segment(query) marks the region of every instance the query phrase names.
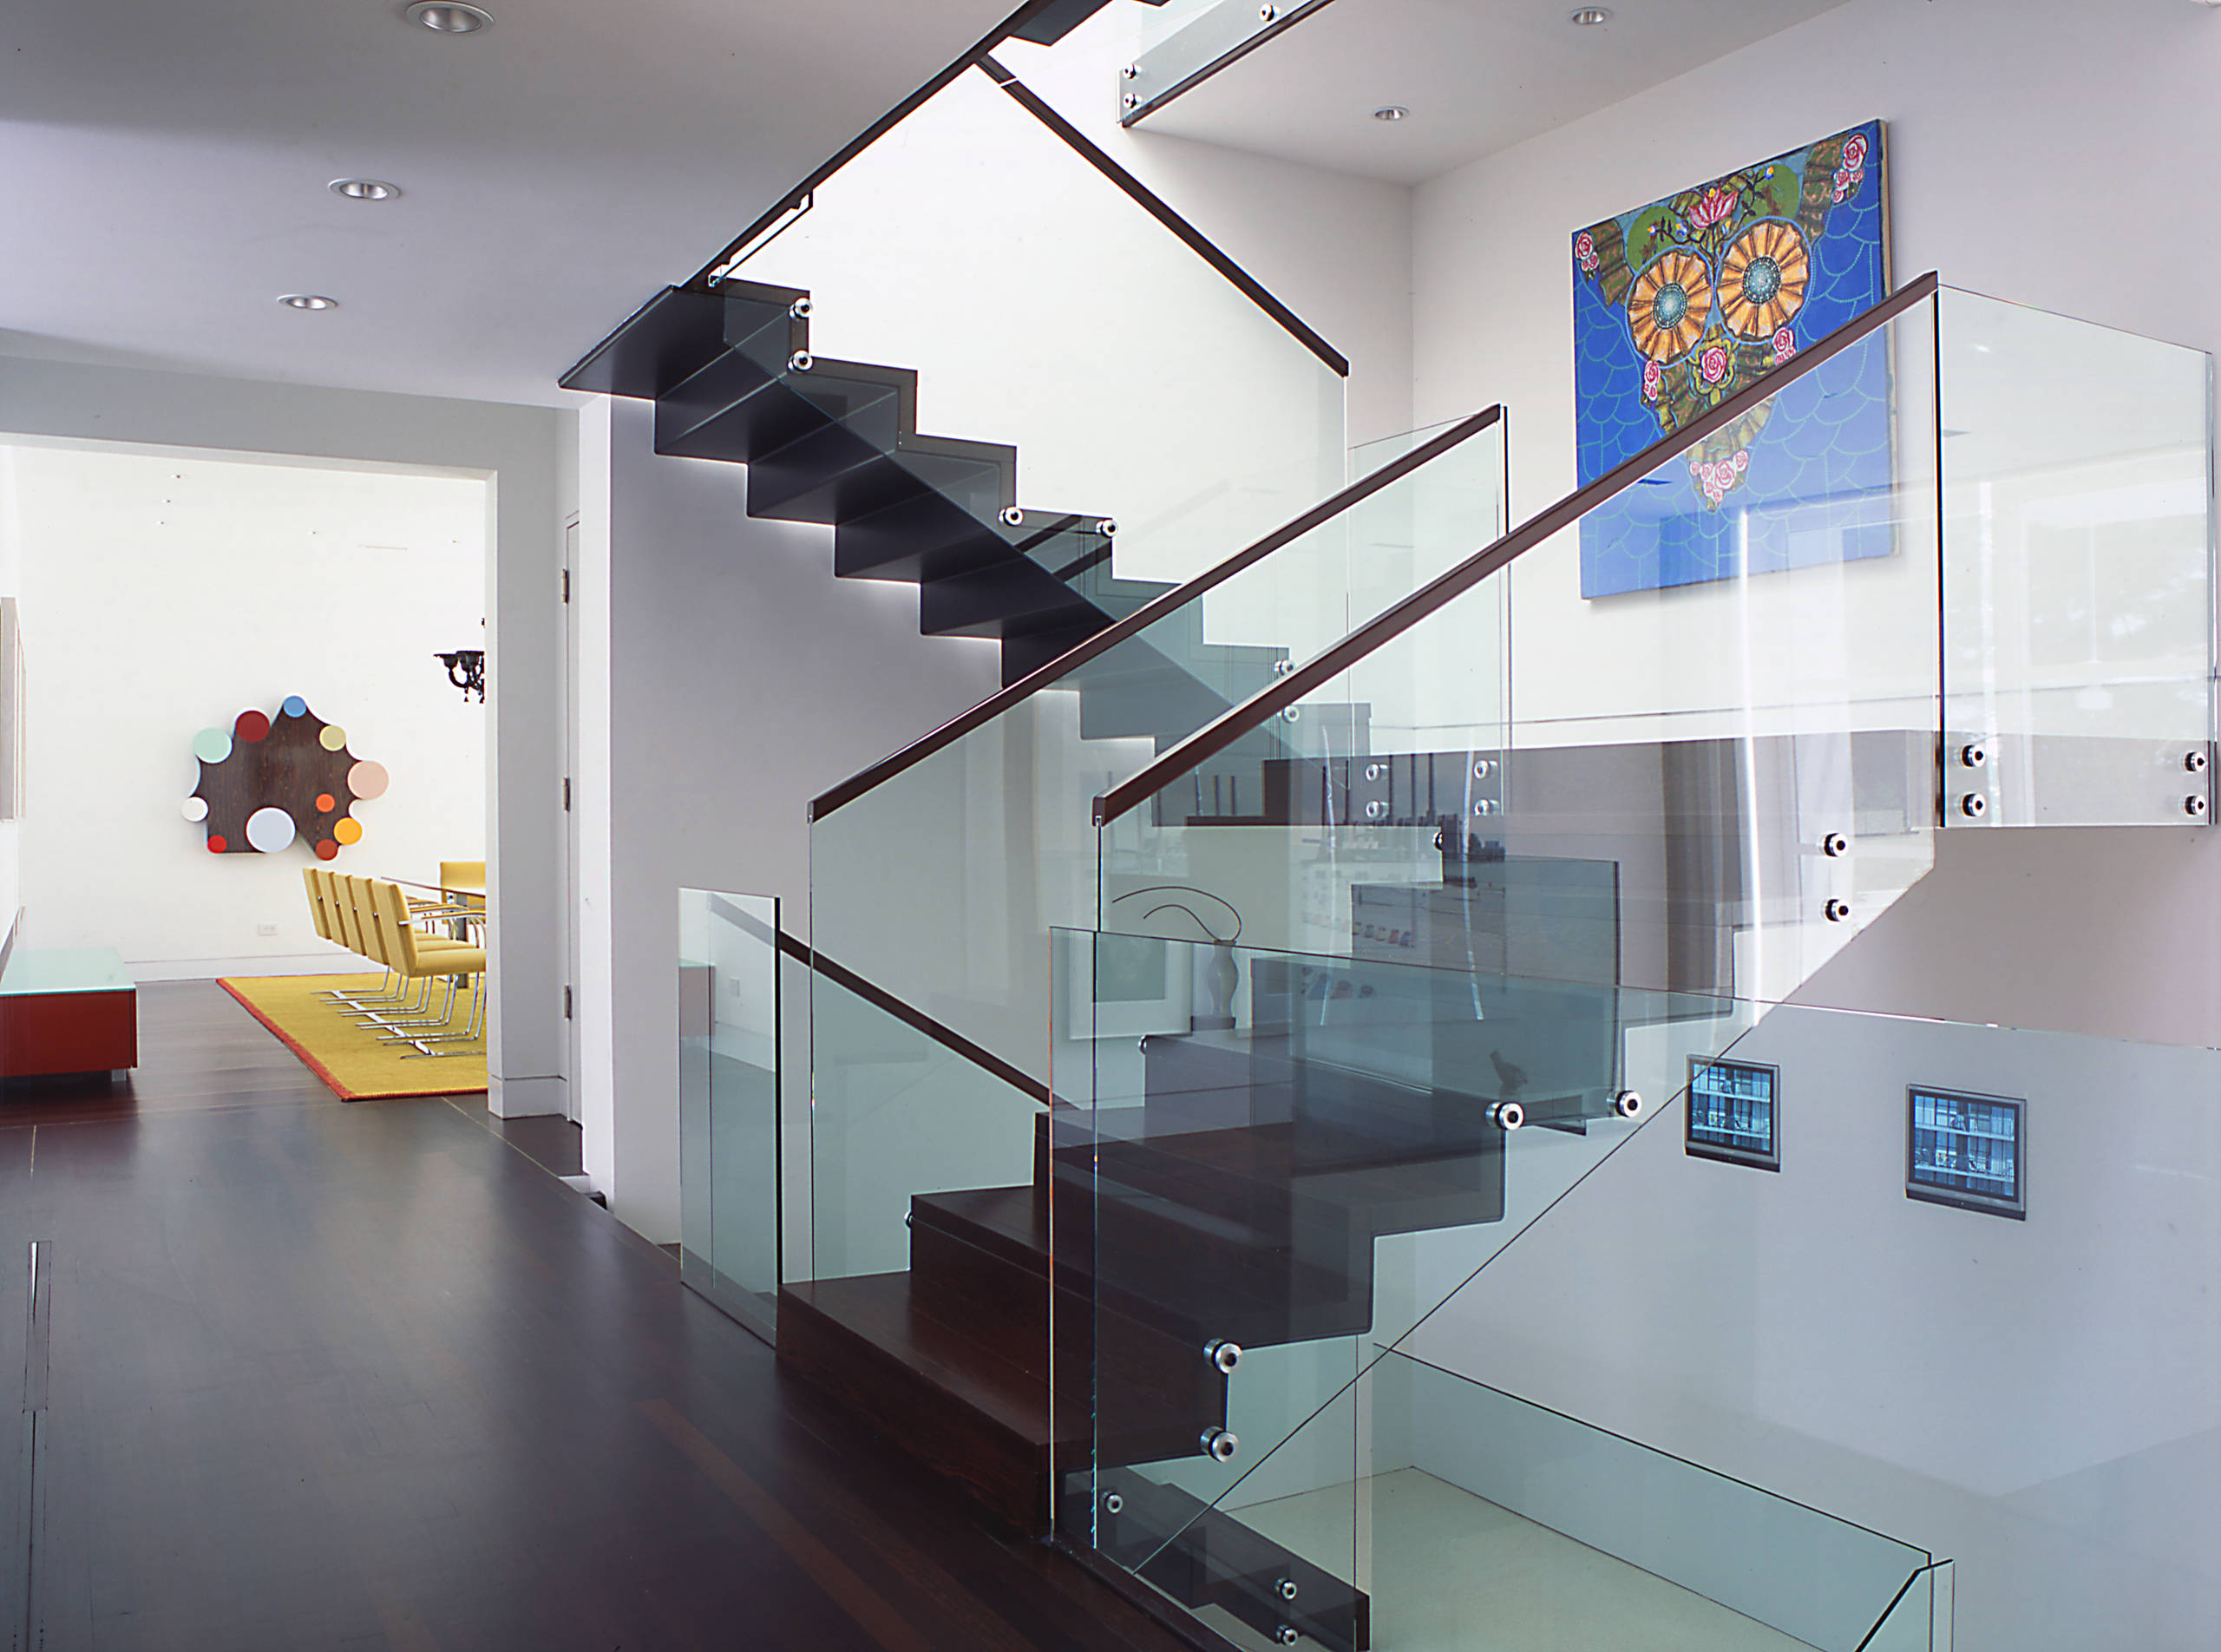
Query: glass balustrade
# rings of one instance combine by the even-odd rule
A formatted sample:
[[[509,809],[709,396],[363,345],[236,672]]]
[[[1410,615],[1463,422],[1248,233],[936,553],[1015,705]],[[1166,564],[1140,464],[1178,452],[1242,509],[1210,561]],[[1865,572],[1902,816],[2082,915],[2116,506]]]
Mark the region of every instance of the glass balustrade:
[[[769,896],[685,889],[679,891],[679,1060],[682,1280],[767,1340],[774,1340],[780,1273],[780,1098],[782,997],[777,900]]]
[[[1168,0],[1153,18],[1130,27],[1125,62],[1119,69],[1117,89],[1122,122],[1136,123],[1271,38],[1329,3],[1331,0],[1293,0],[1260,4],[1255,0]]]
[[[1939,298],[1943,475],[1945,493],[1946,781],[1956,823],[2001,825],[2165,824],[2204,818],[2208,803],[2212,602],[2211,360],[2204,352],[1948,288]]]
[[[2163,1229],[2202,1258],[2216,1217],[2213,1056],[1783,1007],[1784,1000],[1929,869],[1936,829],[2002,823],[2202,823],[2211,676],[2204,358],[2130,339],[2106,391],[2135,415],[2044,419],[2046,389],[2090,367],[2091,338],[1924,280],[1638,459],[1415,590],[1097,799],[1097,920],[1056,940],[1052,1183],[1063,1293],[1092,1303],[1058,1320],[1060,1405],[1092,1407],[1092,1438],[1065,1458],[1064,1531],[1228,1631],[1336,1646],[1524,1647],[1539,1625],[1682,1624],[1674,1644],[1900,1648],[2208,1644],[2221,1620],[2221,1570],[2200,1559],[2210,1516],[2166,1478],[2162,1441],[2221,1439],[2189,1389],[2212,1365],[2199,1263],[2161,1255]],[[1256,809],[1224,806],[1227,771],[1254,765]],[[2065,1113],[2047,1166],[2030,1164],[2038,1118]],[[2149,1498],[2118,1542],[2104,1528],[2117,1497]],[[2047,1176],[2061,1189],[2046,1239],[2028,1241]],[[2092,1351],[2058,1348],[2060,1323],[2091,1328]],[[2067,1256],[2102,1256],[2099,1291]]]
[[[1923,299],[1746,404],[1722,429],[1667,441],[1616,482],[1529,525],[1517,556],[1478,577],[1439,582],[1300,674],[1261,723],[1249,707],[1219,724],[1277,744],[1261,777],[1281,812],[1256,822],[1221,822],[1206,796],[1218,753],[1189,764],[1176,750],[1107,798],[1099,864],[1102,927],[1135,930],[1133,889],[1176,883],[1242,914],[1247,940],[1290,950],[1464,963],[1538,975],[1667,989],[1776,994],[1804,979],[1931,863],[1935,747],[1940,720],[1938,547],[1932,300]],[[1635,587],[1590,597],[1583,583],[1599,564],[1643,570]],[[1761,462],[1706,457],[1762,429],[1774,439]],[[1721,462],[1737,485],[1713,488]]]
[[[1569,983],[1477,976],[1477,1021],[1412,966],[1074,932],[1058,936],[1058,1271],[1093,1311],[1058,1333],[1093,1350],[1091,1455],[1067,1459],[1062,1530],[1235,1639],[1467,1652],[1539,1644],[1871,1649],[2205,1648],[2221,1633],[2221,1528],[2206,1485],[2221,1454],[2221,1409],[2209,1378],[2221,1351],[2221,1052],[1746,1000],[1621,991],[1595,1042],[1562,1010],[1560,1050],[1598,1047],[1596,1078],[1647,1092],[1635,1118],[1504,1130],[1497,1055],[1534,1035],[1518,1005],[1568,1002]],[[1445,1030],[1477,1058],[1443,1064]]]
[[[1050,1095],[1050,930],[1094,922],[1097,883],[1091,798],[1349,628],[1355,584],[1372,588],[1458,560],[1503,529],[1504,424],[1493,411],[1438,431],[1322,507],[1229,557],[1215,572],[1066,661],[1054,680],[1009,692],[910,752],[819,800],[811,825],[813,981],[809,1245],[787,1277],[829,1298],[829,1281],[871,1277],[890,1290],[910,1254],[914,1196],[1024,1184],[1033,1177],[1036,1116]],[[1269,735],[1231,754],[1213,771],[1213,806],[1232,817],[1266,814],[1261,766],[1279,748]]]
[[[1650,1097],[1669,1090],[1693,1050],[1715,1050],[1735,1037],[1737,1006],[1715,998],[1373,959],[1287,953],[1219,942],[1060,930],[1052,952],[1055,1078],[1052,1190],[1060,1299],[1076,1307],[1058,1325],[1060,1382],[1090,1385],[1059,1403],[1092,1407],[1094,1473],[1066,1482],[1066,1529],[1092,1531],[1106,1495],[1130,1511],[1110,1546],[1143,1574],[1184,1566],[1215,1527],[1188,1528],[1240,1488],[1244,1503],[1320,1472],[1319,1451],[1340,1462],[1345,1436],[1320,1419],[1341,1409],[1376,1343],[1394,1341],[1622,1143]],[[1159,908],[1198,921],[1210,909],[1165,888]]]

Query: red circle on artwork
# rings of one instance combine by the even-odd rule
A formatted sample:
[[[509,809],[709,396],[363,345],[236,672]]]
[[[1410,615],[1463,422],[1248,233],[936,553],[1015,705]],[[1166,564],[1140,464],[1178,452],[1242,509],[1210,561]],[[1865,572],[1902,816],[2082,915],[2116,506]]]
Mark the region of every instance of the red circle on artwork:
[[[336,857],[338,851],[337,842],[329,839],[318,841],[313,850],[319,860],[328,861]]]
[[[228,847],[227,840],[222,835],[211,835],[206,840],[206,845],[210,853],[225,853]]]
[[[258,710],[249,710],[242,712],[234,723],[234,733],[239,739],[251,743],[259,742],[270,733],[271,724],[268,717]]]
[[[321,793],[315,798],[315,806],[319,813],[331,813],[337,806],[334,797],[330,793]]]

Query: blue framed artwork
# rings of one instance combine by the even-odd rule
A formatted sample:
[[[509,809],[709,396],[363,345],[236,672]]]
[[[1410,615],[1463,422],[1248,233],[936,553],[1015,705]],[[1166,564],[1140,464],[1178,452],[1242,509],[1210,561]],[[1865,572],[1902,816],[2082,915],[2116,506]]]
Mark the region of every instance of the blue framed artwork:
[[[1686,1110],[1685,1150],[1690,1156],[1779,1170],[1779,1073],[1774,1066],[1692,1057]]]
[[[1913,1085],[1909,1087],[1907,1196],[1910,1198],[2025,1220],[2025,1101]]]
[[[1587,485],[1793,358],[1803,347],[1868,310],[1890,292],[1884,127],[1876,120],[1581,230],[1572,238],[1578,482]],[[1581,529],[1582,594],[1592,599],[1892,553],[1896,545],[1888,335],[1865,339],[1584,519]]]

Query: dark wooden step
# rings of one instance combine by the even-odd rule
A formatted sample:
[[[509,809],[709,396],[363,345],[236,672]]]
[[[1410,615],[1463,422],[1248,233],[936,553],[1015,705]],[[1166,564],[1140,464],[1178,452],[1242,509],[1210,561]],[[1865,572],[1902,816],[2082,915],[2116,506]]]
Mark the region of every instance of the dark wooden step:
[[[1048,1386],[1038,1370],[1028,1371],[1015,1322],[1001,1335],[991,1326],[960,1332],[915,1302],[909,1273],[892,1273],[797,1282],[783,1288],[779,1296],[778,1361],[839,1400],[892,1446],[968,1494],[991,1518],[1007,1530],[1038,1534],[1049,1520],[1052,1444]]]
[[[1084,1278],[1060,1269],[1053,1302],[1058,1440],[1083,1446],[1092,1438],[1104,1462],[1157,1462],[1196,1454],[1206,1431],[1227,1425],[1228,1380],[1208,1359],[1202,1341],[1097,1301]],[[911,1241],[913,1301],[942,1324],[965,1329],[993,1325],[988,1339],[1037,1380],[1048,1381],[1052,1340],[1046,1230],[1035,1216],[1032,1189],[1015,1188],[921,1196],[914,1202]]]

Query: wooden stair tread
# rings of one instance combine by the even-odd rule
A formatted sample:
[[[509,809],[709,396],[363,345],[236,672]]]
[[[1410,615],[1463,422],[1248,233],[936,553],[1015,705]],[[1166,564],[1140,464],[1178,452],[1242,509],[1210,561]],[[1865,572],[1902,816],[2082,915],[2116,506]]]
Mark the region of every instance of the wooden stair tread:
[[[907,1271],[796,1282],[782,1291],[853,1336],[867,1342],[912,1374],[993,1422],[998,1428],[1045,1452],[1052,1439],[1046,1386],[1037,1374],[998,1354],[987,1342],[936,1317],[913,1300],[912,1275]]]

